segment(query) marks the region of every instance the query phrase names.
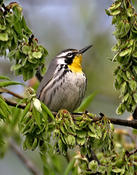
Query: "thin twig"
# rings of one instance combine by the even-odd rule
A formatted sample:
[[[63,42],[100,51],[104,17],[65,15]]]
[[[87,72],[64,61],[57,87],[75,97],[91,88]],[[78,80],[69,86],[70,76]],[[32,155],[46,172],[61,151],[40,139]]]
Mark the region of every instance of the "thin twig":
[[[10,94],[15,97],[20,99],[24,99],[24,97],[20,96],[20,95],[13,92],[5,88],[0,88],[0,92],[2,93],[6,93]]]
[[[16,144],[16,143],[13,142],[15,141],[11,141],[9,142],[10,146],[10,147],[12,150],[19,158],[23,163],[28,170],[34,175],[41,175],[41,174],[37,169],[35,165],[27,158],[25,156],[23,153]]]
[[[137,147],[135,150],[129,151],[131,152],[126,151],[126,155],[129,157],[134,154],[137,153]]]
[[[91,153],[91,157],[88,156],[88,153],[87,156],[86,156],[89,162],[93,160],[97,161],[100,166],[101,164],[95,153],[91,147],[90,149]]]
[[[137,120],[127,120],[115,118],[111,118],[107,117],[109,121],[113,124],[124,126],[133,128],[137,129]],[[27,106],[24,104],[19,104],[18,106],[18,103],[11,101],[5,98],[4,97],[5,102],[9,105],[16,107],[17,106],[19,108],[23,109]],[[92,122],[96,122],[102,120],[102,116],[97,116],[92,118]],[[79,116],[83,114],[86,114],[84,113],[72,113],[72,116],[74,120],[75,120],[77,116]],[[54,116],[55,115],[56,117],[57,112],[52,112]],[[90,115],[90,113],[89,113],[85,115]]]

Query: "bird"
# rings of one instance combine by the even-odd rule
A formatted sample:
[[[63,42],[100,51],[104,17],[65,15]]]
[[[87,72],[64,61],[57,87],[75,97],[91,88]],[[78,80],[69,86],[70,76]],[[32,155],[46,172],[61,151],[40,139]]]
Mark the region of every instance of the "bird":
[[[55,56],[54,60],[53,58],[50,63],[46,73],[41,81],[39,86],[37,90],[36,97],[47,106],[50,110],[54,112],[58,112],[59,110],[64,109],[69,110],[67,111],[72,112],[79,107],[85,94],[86,89],[87,85],[87,79],[85,74],[82,69],[82,57],[85,52],[93,46],[91,45],[88,46],[83,48],[79,50],[75,49],[66,49],[61,52]]]

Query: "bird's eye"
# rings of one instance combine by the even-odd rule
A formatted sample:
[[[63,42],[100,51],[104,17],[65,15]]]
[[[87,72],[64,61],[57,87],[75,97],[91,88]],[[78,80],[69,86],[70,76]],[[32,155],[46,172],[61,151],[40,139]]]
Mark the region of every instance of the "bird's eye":
[[[73,55],[70,53],[68,53],[67,56],[70,57]]]

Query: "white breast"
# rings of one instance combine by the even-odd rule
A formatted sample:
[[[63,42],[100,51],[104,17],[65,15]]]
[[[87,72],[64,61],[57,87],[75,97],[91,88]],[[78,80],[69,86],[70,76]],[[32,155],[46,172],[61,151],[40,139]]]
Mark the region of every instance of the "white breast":
[[[56,86],[55,86],[49,90],[48,89],[48,94],[46,94],[44,103],[53,111],[57,111],[60,109],[66,109],[70,111],[72,111],[76,109],[80,104],[85,94],[86,86],[86,78],[84,74],[82,73],[67,72],[61,79],[60,81],[59,79],[57,83],[56,81]],[[51,95],[52,93],[52,97]]]

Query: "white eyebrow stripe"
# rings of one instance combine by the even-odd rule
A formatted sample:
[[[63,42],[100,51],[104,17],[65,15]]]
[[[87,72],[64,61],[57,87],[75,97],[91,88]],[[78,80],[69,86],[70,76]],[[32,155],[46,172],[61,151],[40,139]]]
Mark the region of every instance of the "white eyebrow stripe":
[[[56,56],[58,57],[62,57],[68,55],[66,54],[73,52],[71,51],[66,51],[68,52],[64,52]]]

